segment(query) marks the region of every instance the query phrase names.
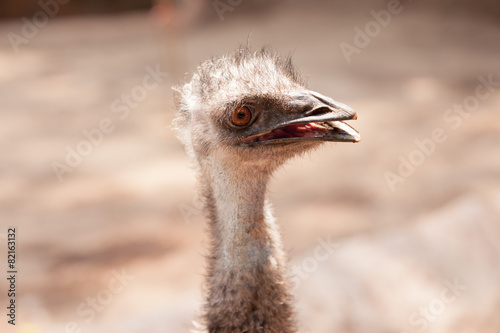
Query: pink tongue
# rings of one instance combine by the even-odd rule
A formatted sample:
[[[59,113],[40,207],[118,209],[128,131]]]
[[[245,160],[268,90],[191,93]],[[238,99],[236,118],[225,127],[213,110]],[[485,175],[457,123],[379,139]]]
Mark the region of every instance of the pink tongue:
[[[278,129],[276,129],[271,132],[258,137],[252,140],[253,142],[258,141],[265,141],[273,139],[278,139],[300,137],[317,137],[321,136],[325,128],[315,123],[307,123],[305,124],[291,125]]]
[[[324,130],[324,128],[314,123],[306,123],[308,124],[303,124],[286,126],[283,130],[287,133],[291,135],[287,137],[313,137],[320,136],[321,134],[321,130]]]

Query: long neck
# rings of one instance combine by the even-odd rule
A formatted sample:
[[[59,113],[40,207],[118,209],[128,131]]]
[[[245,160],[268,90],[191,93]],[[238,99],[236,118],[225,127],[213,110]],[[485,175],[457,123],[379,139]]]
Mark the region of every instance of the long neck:
[[[265,198],[268,177],[251,170],[235,170],[220,163],[213,163],[210,172],[206,175],[205,194],[210,221],[209,228],[211,243],[208,270],[208,290],[205,317],[208,333],[260,332],[258,333],[277,332],[284,333],[295,332],[290,296],[287,292],[288,283],[284,277],[284,258],[278,229],[270,211],[270,207]]]

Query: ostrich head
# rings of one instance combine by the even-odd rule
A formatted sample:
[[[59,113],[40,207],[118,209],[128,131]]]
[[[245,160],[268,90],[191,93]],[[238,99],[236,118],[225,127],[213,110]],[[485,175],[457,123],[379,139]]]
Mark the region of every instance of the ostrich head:
[[[305,88],[289,57],[281,58],[265,48],[253,53],[247,47],[243,47],[234,53],[217,59],[208,60],[200,65],[189,83],[177,89],[180,94],[178,102],[179,115],[176,122],[181,138],[190,153],[203,169],[206,162],[215,160],[232,164],[238,170],[248,167],[261,173],[269,174],[290,157],[308,150],[326,141],[349,142],[358,142],[360,138],[357,132],[342,121],[356,118],[356,113],[349,107],[330,98]]]

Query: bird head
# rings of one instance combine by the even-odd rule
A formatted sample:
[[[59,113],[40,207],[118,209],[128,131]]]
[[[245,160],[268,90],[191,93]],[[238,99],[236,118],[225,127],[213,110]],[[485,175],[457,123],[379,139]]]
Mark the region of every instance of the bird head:
[[[315,147],[324,142],[358,142],[360,138],[359,133],[343,121],[356,119],[356,113],[349,107],[330,98],[305,88],[291,62],[290,57],[282,58],[265,49],[252,53],[247,47],[243,47],[233,54],[204,62],[198,68],[191,81],[178,89],[179,95],[178,104],[179,114],[176,121],[182,139],[190,152],[199,160],[216,159],[220,161],[237,162],[240,168],[260,166],[269,170],[273,170],[289,158]]]

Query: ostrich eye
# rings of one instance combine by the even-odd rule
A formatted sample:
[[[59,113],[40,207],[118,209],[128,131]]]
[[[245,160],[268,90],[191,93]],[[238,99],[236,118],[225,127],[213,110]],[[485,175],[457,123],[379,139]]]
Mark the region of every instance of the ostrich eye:
[[[252,113],[248,107],[244,106],[240,107],[239,107],[234,110],[231,119],[232,123],[237,126],[243,126],[248,125],[252,118]]]

